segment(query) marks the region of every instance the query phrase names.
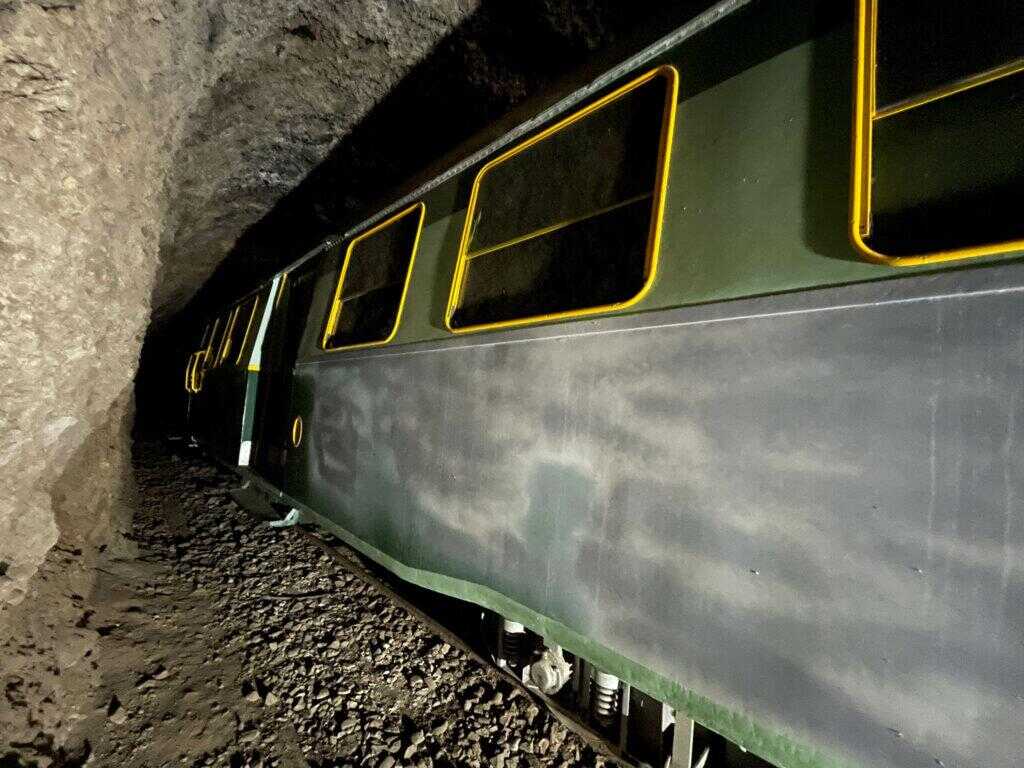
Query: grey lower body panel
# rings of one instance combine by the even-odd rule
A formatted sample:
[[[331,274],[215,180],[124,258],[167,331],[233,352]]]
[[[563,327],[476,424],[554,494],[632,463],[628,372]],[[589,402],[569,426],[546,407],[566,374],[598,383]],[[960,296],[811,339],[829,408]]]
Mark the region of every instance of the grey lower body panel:
[[[405,565],[491,588],[751,720],[851,764],[871,767],[1014,766],[1024,752],[1024,403],[1024,265],[1011,265],[911,278],[345,355],[299,366],[296,375],[307,435],[289,470],[288,493]]]

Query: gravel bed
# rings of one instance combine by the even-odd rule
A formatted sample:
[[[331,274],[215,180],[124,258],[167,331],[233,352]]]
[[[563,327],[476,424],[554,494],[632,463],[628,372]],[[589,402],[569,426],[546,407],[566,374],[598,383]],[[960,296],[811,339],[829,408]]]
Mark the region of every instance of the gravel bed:
[[[99,662],[105,684],[95,695],[96,708],[79,727],[80,753],[93,765],[368,766],[478,766],[603,765],[606,761],[521,691],[410,616],[385,593],[361,580],[296,529],[274,529],[248,514],[228,495],[237,480],[195,451],[159,443],[141,443],[135,449],[137,504],[134,539],[139,548],[138,561],[110,564],[109,572],[120,588],[108,590],[109,600],[85,618],[94,625],[102,619]]]

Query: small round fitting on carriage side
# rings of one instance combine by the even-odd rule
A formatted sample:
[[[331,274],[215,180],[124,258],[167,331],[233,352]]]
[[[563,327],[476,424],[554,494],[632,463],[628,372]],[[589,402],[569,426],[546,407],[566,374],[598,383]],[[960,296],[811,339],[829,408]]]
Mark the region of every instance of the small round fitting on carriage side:
[[[293,422],[291,436],[292,443],[294,447],[298,447],[302,441],[303,433],[303,422],[301,416],[296,416]]]

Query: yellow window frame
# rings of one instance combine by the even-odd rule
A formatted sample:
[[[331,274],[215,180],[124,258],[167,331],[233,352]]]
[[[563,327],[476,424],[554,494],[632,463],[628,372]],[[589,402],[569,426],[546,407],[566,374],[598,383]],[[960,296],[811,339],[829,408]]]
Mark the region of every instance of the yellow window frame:
[[[214,362],[214,367],[219,367],[229,355],[232,344],[232,338],[234,330],[241,307],[239,304],[228,311],[225,329],[219,345],[218,353]]]
[[[405,305],[425,216],[425,203],[417,202],[386,219],[372,228],[352,239],[348,244],[331,303],[331,308],[322,333],[320,346],[324,351],[333,352],[384,346],[392,341],[397,334]],[[386,338],[380,340],[328,347],[328,341],[335,331],[343,306],[342,294],[344,282],[353,252],[357,244],[409,215],[416,213],[419,215],[411,253],[393,326]]]
[[[850,229],[852,242],[863,258],[869,261],[896,267],[915,266],[994,255],[1024,249],[1024,239],[1018,239],[905,256],[886,255],[874,249],[867,241],[870,236],[871,211],[872,145],[874,123],[892,116],[1017,73],[1024,71],[1024,58],[1013,62],[937,88],[933,90],[879,110],[876,101],[878,7],[881,0],[858,0],[855,58],[855,91]]]
[[[445,313],[445,329],[454,334],[460,334],[525,326],[627,309],[641,302],[652,288],[657,272],[672,142],[678,102],[679,78],[677,69],[670,65],[661,65],[630,81],[494,158],[480,169],[474,180],[466,213],[450,292]],[[664,112],[659,143],[658,167],[652,192],[652,212],[645,257],[645,279],[639,291],[632,297],[624,301],[570,310],[457,327],[451,324],[463,298],[465,275],[470,258],[469,249],[481,182],[490,170],[622,97],[657,77],[665,77],[667,106]],[[530,233],[518,241],[548,233],[574,222],[563,222]]]
[[[284,294],[285,287],[288,277],[288,272],[282,272],[276,297],[274,300],[274,309],[276,310],[279,306]]]
[[[191,369],[187,384],[192,388],[188,390],[194,394],[198,394],[202,390],[206,352],[204,348],[193,353],[193,357],[191,361]]]
[[[243,364],[243,355],[252,333],[255,321],[260,304],[260,294],[258,293],[253,297],[254,302],[238,352],[235,361],[235,365],[239,366]]]
[[[205,356],[208,352],[208,347],[212,338],[212,332],[215,332],[216,324],[212,322],[206,322],[200,343],[200,348],[192,353],[188,360],[185,371],[185,390],[191,394],[198,394],[201,388],[200,375],[201,375],[200,364],[205,362]]]
[[[194,367],[197,362],[200,352],[196,351],[191,353],[187,361],[184,376],[184,388],[187,393],[194,394],[195,392],[193,388],[194,384],[194,375],[193,371]]]
[[[217,339],[217,332],[220,326],[221,320],[219,316],[214,319],[212,330],[208,340],[203,350],[203,357],[202,366],[204,370],[211,366],[207,365],[213,353],[214,339]]]

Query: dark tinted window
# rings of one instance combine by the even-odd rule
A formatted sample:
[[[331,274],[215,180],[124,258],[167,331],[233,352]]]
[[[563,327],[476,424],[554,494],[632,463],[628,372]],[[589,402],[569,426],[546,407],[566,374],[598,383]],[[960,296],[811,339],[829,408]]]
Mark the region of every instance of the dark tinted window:
[[[216,357],[219,353],[223,339],[227,316],[223,315],[215,318],[205,351],[203,362],[203,367],[206,368],[212,367],[216,362]]]
[[[1024,193],[1024,74],[1016,74],[874,122],[872,226],[870,244],[877,249],[894,256],[953,249],[1024,238],[1024,219],[1019,212]]]
[[[258,293],[244,301],[241,306],[233,334],[234,341],[232,347],[235,364],[244,364],[257,333],[259,320],[260,297]]]
[[[865,178],[867,198],[858,204],[871,218],[861,217],[862,230],[871,249],[888,257],[962,257],[1014,250],[1014,241],[1024,238],[1024,223],[1017,211],[1024,187],[1024,18],[1019,1],[981,0],[977,2],[864,0],[863,14],[878,14],[873,68],[871,54],[859,65],[868,84],[873,78],[876,94],[875,112],[865,116],[869,139],[863,146],[871,154],[860,162],[871,171],[870,179]]]
[[[1024,57],[1024,5],[1018,0],[875,0],[878,10],[876,99],[879,108],[921,95],[946,85],[1001,66]]]
[[[417,204],[353,240],[347,248],[323,340],[323,348],[330,349],[386,342],[397,328],[404,294],[424,213],[423,204]]]
[[[230,309],[227,315],[226,323],[218,354],[215,365],[219,365],[228,359],[235,344],[238,331],[239,322],[240,306],[236,305]]]
[[[649,275],[652,226],[660,200],[659,177],[666,158],[662,141],[673,105],[676,73],[666,68],[644,76],[620,92],[583,110],[498,159],[478,175],[476,197],[466,225],[471,227],[461,252],[458,294],[450,311],[449,324],[455,329],[569,312],[628,301],[641,291]]]

